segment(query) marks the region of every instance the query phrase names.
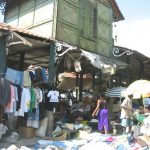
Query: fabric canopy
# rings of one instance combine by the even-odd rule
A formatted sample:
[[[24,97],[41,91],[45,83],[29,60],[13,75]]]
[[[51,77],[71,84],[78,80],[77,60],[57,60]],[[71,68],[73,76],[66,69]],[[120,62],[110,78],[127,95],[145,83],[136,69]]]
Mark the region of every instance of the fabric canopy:
[[[117,68],[115,69],[123,69],[127,67],[129,65],[119,60],[108,58],[104,56],[89,52],[82,50],[82,51],[81,55],[85,57],[90,60],[90,63],[95,67],[96,67],[100,69],[106,69],[108,68],[109,70]]]

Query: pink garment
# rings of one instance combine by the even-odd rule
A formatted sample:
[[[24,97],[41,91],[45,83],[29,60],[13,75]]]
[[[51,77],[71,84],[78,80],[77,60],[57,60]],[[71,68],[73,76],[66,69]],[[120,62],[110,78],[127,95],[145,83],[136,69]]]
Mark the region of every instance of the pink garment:
[[[11,94],[9,103],[6,105],[5,110],[7,112],[11,112],[9,113],[14,112],[13,107],[16,96],[15,95],[15,90],[13,85],[10,85]]]
[[[117,139],[116,138],[111,136],[109,137],[104,141],[109,142],[113,142]]]

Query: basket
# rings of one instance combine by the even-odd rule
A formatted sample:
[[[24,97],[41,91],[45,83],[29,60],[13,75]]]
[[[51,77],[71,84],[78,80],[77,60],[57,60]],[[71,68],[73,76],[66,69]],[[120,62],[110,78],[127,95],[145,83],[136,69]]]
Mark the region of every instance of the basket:
[[[35,135],[35,129],[31,127],[20,127],[19,129],[19,133],[22,137],[27,138],[33,138]]]

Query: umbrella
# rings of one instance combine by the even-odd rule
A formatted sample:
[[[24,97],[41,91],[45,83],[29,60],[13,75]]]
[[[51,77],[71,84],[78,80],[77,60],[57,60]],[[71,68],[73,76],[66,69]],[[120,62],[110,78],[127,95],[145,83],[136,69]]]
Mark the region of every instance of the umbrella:
[[[115,87],[111,89],[110,89],[106,92],[105,93],[106,96],[111,97],[118,97],[119,98],[124,97],[124,92],[126,91],[126,87],[120,87],[122,86],[118,87]]]
[[[138,99],[142,97],[142,98],[145,97],[149,97],[150,95],[150,81],[146,80],[137,80],[135,81],[128,86],[124,94],[126,95],[130,95],[133,94],[133,98],[135,99]]]
[[[146,98],[150,97],[150,81],[146,83],[142,86],[141,94],[142,92],[142,98]]]

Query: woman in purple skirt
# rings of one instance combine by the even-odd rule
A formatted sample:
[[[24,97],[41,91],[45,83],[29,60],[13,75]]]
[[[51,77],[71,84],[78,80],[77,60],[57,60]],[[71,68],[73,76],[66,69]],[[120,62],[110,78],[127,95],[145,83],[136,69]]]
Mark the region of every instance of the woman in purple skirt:
[[[92,114],[92,118],[93,117],[96,115],[98,116],[98,130],[101,132],[103,129],[105,132],[105,134],[108,134],[109,127],[107,126],[109,126],[108,117],[108,105],[106,100],[105,97],[104,93],[102,93],[99,98],[98,98],[96,107]]]

